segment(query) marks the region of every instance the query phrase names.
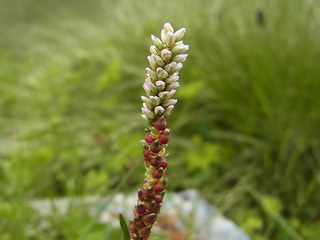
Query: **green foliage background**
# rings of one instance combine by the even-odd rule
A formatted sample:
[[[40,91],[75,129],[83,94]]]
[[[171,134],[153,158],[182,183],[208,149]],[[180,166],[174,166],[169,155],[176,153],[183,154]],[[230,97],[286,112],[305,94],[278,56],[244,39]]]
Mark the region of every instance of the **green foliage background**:
[[[178,103],[168,124],[173,131],[169,149],[171,155],[168,174],[170,191],[196,188],[213,204],[239,225],[255,240],[275,239],[284,240],[319,239],[320,221],[309,221],[319,213],[320,155],[320,66],[320,3],[315,0],[286,0],[256,1],[220,0],[132,1],[128,0],[90,1],[80,0],[58,1],[38,0],[22,1],[0,0],[0,232],[1,240],[26,239],[121,239],[120,231],[94,222],[82,205],[71,206],[67,215],[56,213],[46,219],[50,227],[41,227],[42,217],[33,211],[28,204],[33,199],[111,194],[118,191],[130,192],[136,190],[142,183],[144,169],[139,140],[143,138],[144,121],[140,116],[142,88],[151,33],[159,34],[164,22],[170,22],[175,29],[187,27],[185,42],[190,45],[189,57],[181,74],[181,86],[177,93]]]

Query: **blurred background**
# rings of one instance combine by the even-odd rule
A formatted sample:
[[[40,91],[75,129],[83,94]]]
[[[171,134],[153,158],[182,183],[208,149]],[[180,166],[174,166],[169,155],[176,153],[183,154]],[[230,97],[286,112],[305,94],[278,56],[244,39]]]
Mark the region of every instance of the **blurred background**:
[[[204,198],[237,224],[254,240],[278,239],[283,240],[316,240],[320,233],[320,193],[320,30],[320,2],[315,0],[273,0],[267,1],[239,0],[179,0],[173,1],[129,0],[87,1],[83,0],[55,1],[32,0],[24,1],[0,0],[0,235],[1,240],[80,239],[122,239],[119,229],[94,222],[85,207],[80,204],[69,207],[66,216],[56,211],[45,219],[50,227],[41,227],[42,217],[30,207],[30,201],[66,197],[103,196],[119,192],[129,193],[137,190],[142,184],[144,170],[140,140],[144,137],[145,120],[140,117],[142,87],[152,34],[159,36],[164,22],[170,22],[176,30],[186,26],[187,32],[184,42],[190,46],[189,57],[181,72],[180,85],[176,95],[179,100],[168,123],[172,131],[169,149],[170,157],[168,176],[168,191],[181,191],[187,189],[197,189]]]

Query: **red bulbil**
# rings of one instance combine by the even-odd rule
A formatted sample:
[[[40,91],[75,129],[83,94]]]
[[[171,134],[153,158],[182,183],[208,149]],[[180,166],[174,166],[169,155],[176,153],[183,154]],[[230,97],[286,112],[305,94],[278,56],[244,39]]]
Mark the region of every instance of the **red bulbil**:
[[[139,216],[138,216],[134,218],[133,223],[137,228],[141,228],[145,226],[143,222],[141,220]]]
[[[167,144],[169,140],[169,130],[167,130],[165,131],[160,133],[159,138],[158,136],[158,141],[162,144]]]
[[[131,233],[135,233],[137,229],[136,228],[135,226],[131,226],[129,230],[130,230]]]
[[[149,157],[151,154],[150,149],[149,151],[149,147],[145,146],[144,145],[143,154],[145,158]]]
[[[138,203],[136,207],[136,212],[140,215],[145,213],[146,212],[146,208],[145,207],[142,203]]]
[[[154,210],[156,206],[156,202],[152,200],[151,202],[147,202],[145,205],[145,209],[149,211],[153,211]]]
[[[157,157],[153,158],[150,160],[150,164],[155,167],[159,167],[161,163],[161,157],[159,156],[155,156]]]
[[[154,185],[154,190],[157,192],[161,192],[165,189],[165,185],[161,182],[159,182]],[[162,199],[161,200],[162,202]]]
[[[144,161],[148,163],[153,159],[150,155],[149,157],[144,158]]]
[[[140,201],[144,201],[145,198],[144,197],[143,190],[138,190],[138,197]]]
[[[166,180],[160,180],[162,181],[158,181],[156,184],[155,182],[154,189],[155,190],[157,195],[155,195],[161,197],[162,200],[164,196],[164,192],[163,191],[165,190],[166,184]]]
[[[143,239],[147,239],[149,236],[151,232],[150,229],[151,231],[151,227],[149,226],[147,226],[139,230],[139,234],[141,238],[140,239],[140,240]]]
[[[162,176],[163,175],[157,172],[153,172],[153,177],[156,178],[161,178]]]
[[[160,135],[158,139],[161,144],[167,144],[169,140],[168,138],[163,136],[164,135]]]
[[[150,151],[154,153],[159,153],[160,152],[162,148],[158,141],[154,141],[150,146]]]
[[[156,178],[161,178],[163,176],[164,172],[163,173],[163,168],[160,168],[156,170],[153,172],[153,177]]]
[[[148,151],[144,153],[144,157],[146,158],[150,156],[152,154],[150,153],[152,152]]]
[[[151,144],[154,140],[150,133],[148,133],[145,138],[145,141],[150,144]]]
[[[157,167],[161,165],[160,164],[154,161],[154,160],[153,158],[150,162],[150,165],[155,166],[153,167]]]
[[[155,208],[154,207],[154,212],[157,213],[159,213],[161,206],[161,204],[157,204]]]
[[[155,123],[154,127],[159,131],[163,131],[167,128],[167,124],[165,119],[164,116],[161,116]]]
[[[167,162],[163,161],[162,161],[160,165],[163,169],[167,168],[168,164]]]
[[[142,221],[147,225],[149,225],[153,224],[156,220],[157,215],[155,213],[152,213],[148,214],[142,217]]]
[[[155,202],[160,203],[162,202],[162,197],[160,195],[156,195],[154,199]]]
[[[154,189],[151,187],[148,188],[143,191],[143,195],[146,200],[149,200],[154,198],[155,194]]]

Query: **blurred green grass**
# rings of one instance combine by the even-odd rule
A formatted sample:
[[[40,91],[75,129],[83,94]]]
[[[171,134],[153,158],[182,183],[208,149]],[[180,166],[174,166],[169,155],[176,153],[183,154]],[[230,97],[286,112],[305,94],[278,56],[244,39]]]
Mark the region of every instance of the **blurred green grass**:
[[[320,114],[320,70],[319,66],[320,52],[320,5],[316,0],[246,1],[227,0],[175,1],[130,1],[126,0],[94,1],[39,1],[16,1],[0,0],[0,7],[0,198],[0,239],[120,239],[119,233],[108,226],[94,224],[84,208],[71,208],[67,217],[57,214],[48,220],[52,226],[49,230],[38,227],[42,219],[29,208],[28,201],[35,199],[97,194],[102,195],[118,191],[133,191],[141,185],[143,176],[140,140],[143,136],[144,121],[139,117],[144,73],[151,33],[159,34],[162,24],[169,21],[175,28],[186,27],[188,31],[185,40],[190,46],[190,55],[181,75],[181,86],[177,94],[179,101],[169,122],[173,132],[170,145],[169,191],[196,187],[212,203],[243,228],[254,239],[317,239],[320,227],[319,221],[309,222],[319,212],[320,154],[319,130]],[[36,231],[31,235],[26,226]]]

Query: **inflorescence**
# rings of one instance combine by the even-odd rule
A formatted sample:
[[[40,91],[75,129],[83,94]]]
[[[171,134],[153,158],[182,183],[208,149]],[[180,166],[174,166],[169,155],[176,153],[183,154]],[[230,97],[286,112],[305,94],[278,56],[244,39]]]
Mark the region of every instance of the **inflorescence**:
[[[155,222],[161,206],[165,192],[166,182],[164,175],[168,166],[167,159],[166,149],[169,138],[170,131],[167,127],[167,121],[174,106],[178,101],[172,98],[176,91],[175,89],[179,87],[178,78],[179,80],[178,72],[183,66],[182,62],[186,60],[188,54],[184,53],[190,48],[181,41],[187,29],[183,28],[175,32],[170,24],[167,22],[161,32],[161,40],[152,34],[151,37],[153,43],[150,47],[151,55],[147,57],[149,62],[149,67],[146,68],[146,78],[143,85],[146,95],[141,97],[143,102],[142,113],[142,117],[150,122],[143,141],[143,153],[145,161],[146,172],[143,187],[138,192],[138,201],[134,211],[134,217],[130,224],[131,240],[147,240],[151,232],[151,228]]]

